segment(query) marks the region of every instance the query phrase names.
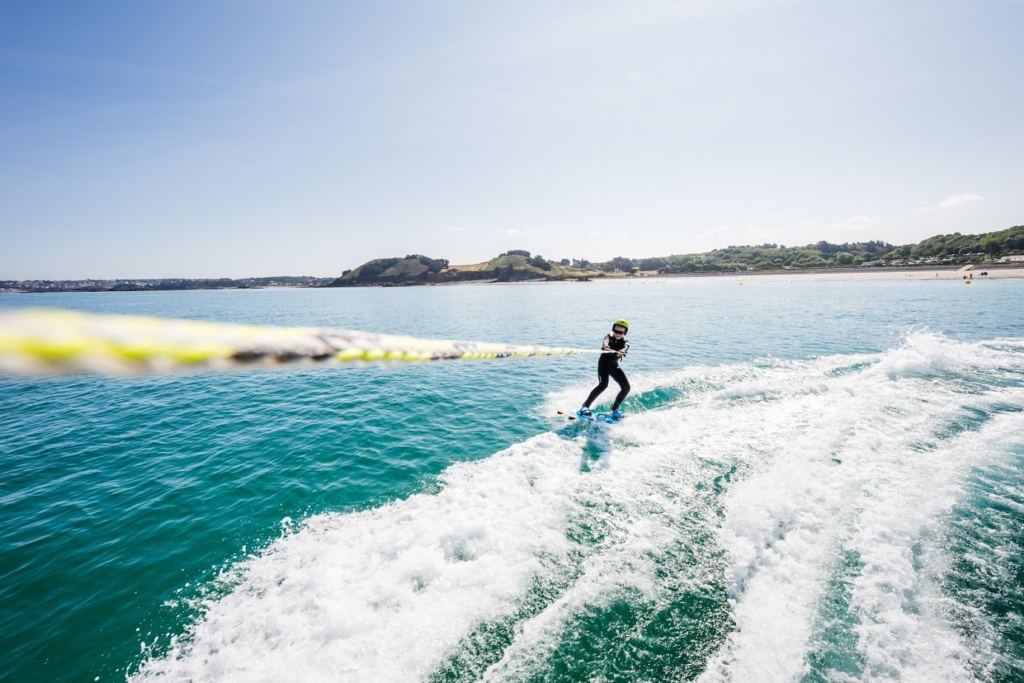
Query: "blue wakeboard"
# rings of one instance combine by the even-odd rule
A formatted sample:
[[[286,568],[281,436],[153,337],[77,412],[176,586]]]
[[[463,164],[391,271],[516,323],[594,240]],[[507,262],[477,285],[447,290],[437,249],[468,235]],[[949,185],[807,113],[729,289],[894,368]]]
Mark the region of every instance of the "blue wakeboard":
[[[594,422],[608,424],[616,424],[626,417],[626,415],[617,420],[609,413],[596,413],[589,416],[584,416],[577,413],[558,410],[557,414],[565,417],[570,421],[578,420],[582,422]]]

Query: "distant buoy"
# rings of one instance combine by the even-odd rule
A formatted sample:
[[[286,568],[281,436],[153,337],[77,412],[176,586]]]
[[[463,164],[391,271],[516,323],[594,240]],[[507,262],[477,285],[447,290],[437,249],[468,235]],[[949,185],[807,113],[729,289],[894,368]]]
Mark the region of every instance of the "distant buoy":
[[[965,280],[965,284],[971,284],[972,281],[970,280]]]
[[[743,286],[744,283],[742,282],[737,283],[740,285],[738,286]]]

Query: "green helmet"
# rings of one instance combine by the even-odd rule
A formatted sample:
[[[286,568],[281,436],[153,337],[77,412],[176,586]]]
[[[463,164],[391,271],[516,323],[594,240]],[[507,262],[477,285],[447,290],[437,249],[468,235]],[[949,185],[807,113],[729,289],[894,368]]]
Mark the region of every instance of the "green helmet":
[[[628,331],[629,327],[628,321],[622,319],[618,319],[613,322],[613,326],[620,326],[624,328]]]

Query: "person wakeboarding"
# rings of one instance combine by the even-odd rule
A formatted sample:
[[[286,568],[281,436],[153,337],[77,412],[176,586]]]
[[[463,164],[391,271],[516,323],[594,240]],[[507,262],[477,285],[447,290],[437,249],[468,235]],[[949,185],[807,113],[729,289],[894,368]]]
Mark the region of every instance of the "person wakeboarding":
[[[625,338],[629,326],[627,321],[622,319],[616,319],[612,326],[612,332],[605,336],[602,347],[603,352],[598,362],[598,375],[599,383],[592,391],[577,413],[580,418],[587,419],[592,417],[590,406],[608,386],[610,377],[616,381],[620,388],[612,407],[611,417],[616,421],[622,419],[623,415],[619,409],[623,401],[630,392],[630,385],[625,374],[618,364],[620,359],[624,358],[628,352],[629,344]]]

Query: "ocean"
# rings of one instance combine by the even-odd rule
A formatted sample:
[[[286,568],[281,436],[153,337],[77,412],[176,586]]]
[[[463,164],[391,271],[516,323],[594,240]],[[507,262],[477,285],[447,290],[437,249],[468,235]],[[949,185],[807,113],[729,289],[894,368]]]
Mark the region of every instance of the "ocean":
[[[771,281],[754,277],[744,281],[693,278],[577,283],[312,290],[293,289],[0,296],[0,308],[43,307],[258,324],[327,326],[437,338],[597,348],[616,317],[630,321],[628,420],[613,426],[571,424],[554,413],[577,408],[595,381],[596,356],[296,368],[132,378],[78,377],[0,379],[0,681],[734,681],[1024,681],[1024,281]],[[608,409],[615,383],[594,407]]]

